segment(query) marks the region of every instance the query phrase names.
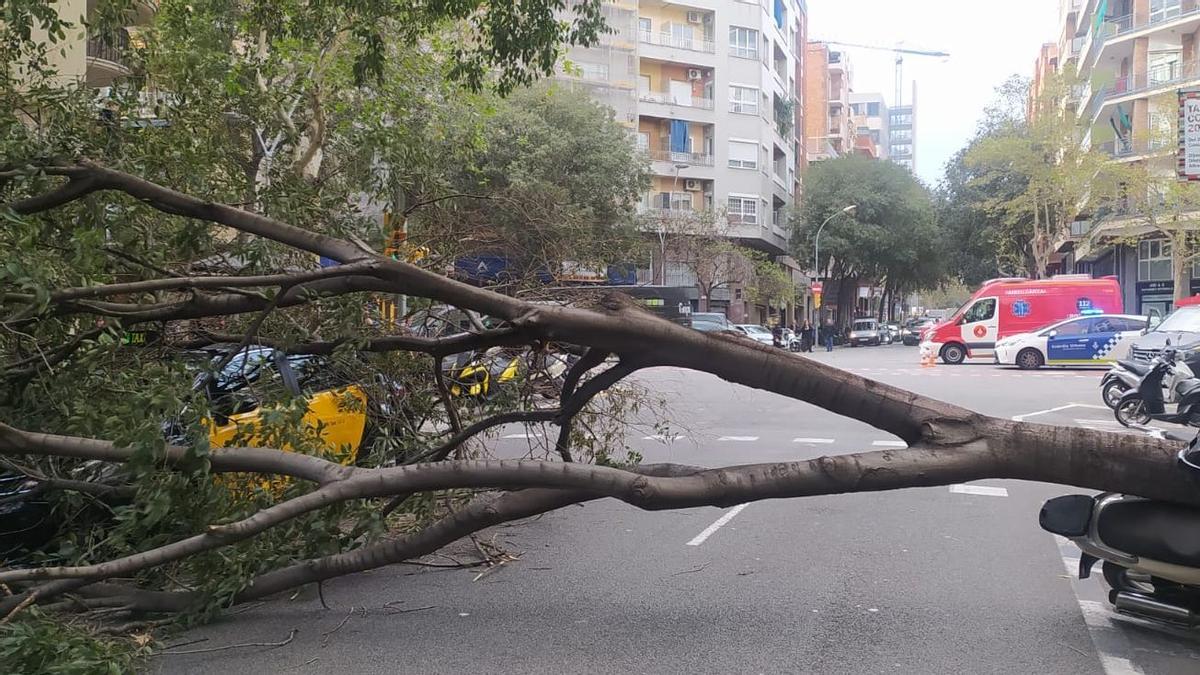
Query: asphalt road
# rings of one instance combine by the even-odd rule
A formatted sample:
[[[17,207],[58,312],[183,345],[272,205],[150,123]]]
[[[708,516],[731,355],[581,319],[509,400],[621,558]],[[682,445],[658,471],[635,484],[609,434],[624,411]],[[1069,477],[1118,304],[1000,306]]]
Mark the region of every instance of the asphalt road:
[[[490,531],[518,559],[476,580],[479,571],[395,567],[333,581],[325,586],[326,611],[311,592],[266,603],[192,632],[178,641],[205,640],[186,649],[279,642],[298,631],[286,646],[239,648],[155,659],[161,672],[224,675],[235,672],[392,673],[1030,673],[1184,674],[1200,672],[1200,643],[1192,633],[1165,630],[1109,612],[1098,580],[1075,581],[1066,571],[1079,554],[1037,527],[1037,510],[1046,498],[1065,493],[1062,487],[1009,481],[985,481],[967,486],[758,502],[741,507],[648,513],[608,499]],[[704,374],[660,369],[641,374],[640,381],[672,398],[672,429],[632,431],[628,442],[650,461],[666,460],[712,466],[812,457],[882,447],[899,441],[870,427],[785,398],[737,387]],[[1111,413],[1099,408],[1098,372],[1046,370],[1030,373],[979,365],[919,367],[915,348],[892,346],[815,353],[818,360],[993,415],[1111,429]],[[518,455],[537,440],[538,429],[509,428],[495,441],[504,455]]]

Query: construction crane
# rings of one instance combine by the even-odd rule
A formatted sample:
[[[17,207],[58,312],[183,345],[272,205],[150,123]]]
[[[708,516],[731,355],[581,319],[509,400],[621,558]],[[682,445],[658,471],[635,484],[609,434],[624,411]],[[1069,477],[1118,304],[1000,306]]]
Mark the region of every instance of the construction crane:
[[[902,106],[902,84],[903,58],[906,54],[911,55],[937,57],[942,58],[949,58],[950,54],[944,51],[911,49],[899,47],[892,47],[835,41],[827,41],[821,40],[823,43],[842,46],[894,52],[896,69],[895,78],[895,107]]]

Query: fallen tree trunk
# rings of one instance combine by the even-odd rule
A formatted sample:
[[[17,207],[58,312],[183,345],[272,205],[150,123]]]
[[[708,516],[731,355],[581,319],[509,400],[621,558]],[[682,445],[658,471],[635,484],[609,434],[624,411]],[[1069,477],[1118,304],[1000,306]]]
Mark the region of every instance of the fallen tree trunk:
[[[211,526],[203,533],[119,559],[91,565],[1,571],[0,582],[26,585],[24,590],[0,601],[0,615],[35,597],[39,603],[110,579],[124,577],[251,538],[298,517],[345,502],[451,489],[514,490],[497,498],[479,500],[411,535],[285,566],[257,577],[234,598],[243,602],[302,585],[423,555],[484,527],[603,497],[612,497],[645,509],[727,506],[756,500],[943,485],[994,477],[1049,482],[1200,506],[1200,488],[1176,463],[1177,443],[1145,437],[1024,423],[989,417],[740,338],[695,332],[651,316],[621,296],[609,296],[590,310],[535,304],[468,285],[406,263],[375,255],[361,246],[224,205],[213,204],[89,162],[43,168],[70,181],[61,188],[8,206],[21,214],[39,212],[102,190],[117,190],[168,213],[212,222],[344,263],[349,271],[342,275],[307,272],[251,277],[248,285],[276,284],[282,292],[273,300],[231,291],[145,305],[106,302],[102,298],[130,291],[130,283],[50,293],[44,313],[30,312],[28,295],[7,295],[4,302],[19,305],[22,322],[78,314],[120,317],[129,324],[258,311],[365,290],[424,297],[502,320],[506,327],[455,339],[381,338],[363,343],[370,351],[407,350],[440,357],[460,349],[494,345],[564,343],[591,350],[568,375],[559,411],[512,412],[468,426],[428,458],[444,460],[456,445],[498,423],[537,419],[563,427],[556,446],[563,461],[440,461],[387,468],[353,468],[277,450],[245,448],[213,451],[210,459],[214,472],[242,471],[289,476],[314,483],[313,491],[278,503],[237,522]],[[786,396],[864,422],[903,439],[909,447],[800,461],[707,469],[662,465],[627,469],[572,463],[567,441],[572,420],[592,397],[637,369],[659,365],[709,372],[730,382]],[[0,427],[0,453],[14,456],[43,455],[124,462],[133,454],[108,442]],[[188,592],[130,590],[128,604],[149,611],[182,610],[198,601]],[[191,281],[161,280],[136,288],[237,289],[238,277]],[[285,349],[329,353],[342,342],[318,341]],[[608,354],[618,357],[619,364],[584,379]],[[168,467],[185,455],[183,448],[168,448],[163,458]],[[104,593],[122,592],[104,584]]]

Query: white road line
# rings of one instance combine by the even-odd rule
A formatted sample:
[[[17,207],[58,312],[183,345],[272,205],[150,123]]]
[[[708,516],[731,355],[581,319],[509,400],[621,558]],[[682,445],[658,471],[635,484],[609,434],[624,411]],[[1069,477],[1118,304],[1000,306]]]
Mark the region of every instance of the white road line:
[[[961,484],[950,485],[948,490],[952,493],[986,496],[1009,497],[1007,488]]]
[[[501,438],[506,439],[534,439],[541,438],[544,436],[540,433],[535,432],[533,433],[526,433],[510,434],[502,436]]]
[[[744,503],[733,507],[686,544],[689,546],[699,546],[718,530],[729,522],[748,505]]]
[[[1074,403],[1056,407],[1013,416],[1012,421],[1023,421],[1027,418],[1051,413],[1069,409],[1078,406]]]
[[[760,437],[756,436],[723,436],[716,439],[719,441],[746,442],[751,442],[758,441]]]
[[[872,442],[872,445],[876,447],[883,447],[904,448],[908,447],[906,442],[902,441],[878,440]]]
[[[646,436],[641,440],[654,440],[667,443],[677,441],[683,437],[680,435],[673,435],[669,436],[661,434],[655,434],[657,435]]]
[[[1079,566],[1078,549],[1067,539],[1058,535],[1052,535],[1056,541],[1068,578],[1072,580],[1072,589],[1078,603],[1092,642],[1105,675],[1144,675],[1143,671],[1128,658],[1117,654],[1133,654],[1132,648],[1127,637],[1116,623],[1112,621],[1112,610],[1102,603],[1083,599],[1079,594],[1079,586],[1084,580],[1077,580]]]
[[[798,438],[793,438],[792,443],[820,444],[831,444],[835,442],[835,439],[827,438],[807,438],[802,437]]]

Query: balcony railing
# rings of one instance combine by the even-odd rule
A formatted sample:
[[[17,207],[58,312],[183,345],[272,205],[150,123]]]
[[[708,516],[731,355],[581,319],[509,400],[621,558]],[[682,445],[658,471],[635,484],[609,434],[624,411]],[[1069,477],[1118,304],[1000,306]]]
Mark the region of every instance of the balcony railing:
[[[1165,139],[1160,138],[1148,139],[1142,139],[1115,141],[1108,141],[1097,146],[1098,150],[1114,158],[1119,158],[1146,155],[1172,146],[1172,143]]]
[[[714,103],[713,99],[690,96],[685,98],[676,96],[669,92],[639,91],[639,99],[642,101],[710,110],[714,109]]]
[[[1135,17],[1131,14],[1111,19],[1105,22],[1106,26],[1111,26],[1104,37],[1108,39],[1185,18],[1200,14],[1200,7],[1184,10],[1180,7],[1176,6],[1151,15],[1146,20],[1139,22],[1135,21]]]
[[[111,62],[122,66],[126,66],[124,55],[128,51],[129,39],[128,34],[123,30],[106,35],[92,37],[87,40],[86,51],[87,57]]]
[[[667,150],[656,150],[650,152],[651,159],[655,161],[671,162],[677,164],[685,164],[699,166],[714,166],[713,156],[708,154],[687,152],[679,152]]]
[[[667,32],[639,31],[639,40],[643,43],[707,53],[715,53],[715,42],[710,39],[700,39],[672,34]]]
[[[1153,68],[1146,72],[1120,77],[1110,86],[1095,92],[1088,108],[1089,117],[1094,120],[1106,101],[1116,98],[1140,94],[1163,88],[1172,88],[1182,83],[1200,78],[1200,61],[1190,61],[1179,63],[1172,63]]]

